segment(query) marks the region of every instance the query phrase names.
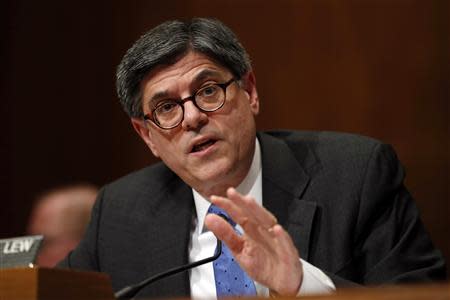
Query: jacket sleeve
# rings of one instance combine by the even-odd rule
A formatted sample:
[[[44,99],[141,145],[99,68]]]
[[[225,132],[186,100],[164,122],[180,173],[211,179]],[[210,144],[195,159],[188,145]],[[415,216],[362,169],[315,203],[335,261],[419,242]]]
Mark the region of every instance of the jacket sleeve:
[[[98,195],[92,210],[91,218],[83,238],[75,249],[68,254],[62,261],[57,264],[56,268],[66,268],[83,270],[100,271],[99,264],[98,254],[97,250],[99,238],[99,227],[101,215],[101,210],[104,194],[104,188],[102,188]]]
[[[445,262],[441,253],[434,247],[428,234],[420,218],[418,209],[403,183],[405,175],[403,169],[392,148],[384,144],[378,144],[373,151],[369,160],[360,194],[360,198],[354,236],[353,259],[336,274],[328,274],[337,286],[358,284],[369,285],[374,285],[396,283],[421,282],[440,280],[446,279],[446,271]]]

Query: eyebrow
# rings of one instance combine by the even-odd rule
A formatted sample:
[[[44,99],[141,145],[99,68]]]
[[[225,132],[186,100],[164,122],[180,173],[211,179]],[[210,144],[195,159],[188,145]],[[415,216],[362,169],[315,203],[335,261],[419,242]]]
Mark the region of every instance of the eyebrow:
[[[223,76],[224,75],[220,72],[215,70],[209,69],[205,69],[196,74],[195,76],[191,83],[189,84],[191,87],[197,85],[206,79],[210,77],[218,77],[222,78]],[[162,99],[164,99],[169,98],[169,94],[168,90],[164,90],[162,91],[156,92],[150,99],[147,105],[151,108],[152,105]]]
[[[164,90],[166,91],[161,91],[156,93],[151,97],[149,103],[148,101],[148,105],[151,109],[152,104],[153,104],[159,101],[157,100],[168,98],[169,96],[169,95],[168,91]]]
[[[221,72],[209,69],[204,69],[196,75],[191,83],[191,86],[197,84],[202,81],[203,81],[207,78],[212,77],[223,77],[222,73]]]

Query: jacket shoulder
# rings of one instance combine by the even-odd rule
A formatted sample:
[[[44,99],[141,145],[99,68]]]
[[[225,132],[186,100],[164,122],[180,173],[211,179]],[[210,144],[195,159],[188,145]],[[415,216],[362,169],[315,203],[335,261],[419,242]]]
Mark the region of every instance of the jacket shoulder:
[[[141,195],[149,193],[155,196],[165,191],[169,183],[178,178],[166,165],[160,162],[154,164],[126,175],[104,186],[105,193],[110,197],[119,196],[126,196],[127,199],[137,194]]]
[[[284,140],[289,146],[294,147],[300,144],[307,145],[313,148],[330,147],[336,150],[359,151],[357,150],[363,151],[367,148],[370,149],[377,145],[382,144],[382,142],[376,139],[358,134],[340,132],[324,131],[267,131],[265,133],[276,138]]]
[[[318,160],[324,162],[328,161],[334,163],[344,163],[348,161],[356,162],[359,160],[365,160],[372,155],[373,151],[381,145],[385,145],[379,140],[369,137],[361,135],[341,132],[321,131],[269,131],[264,134],[283,141],[292,151],[299,161],[303,161],[306,156],[313,155]]]

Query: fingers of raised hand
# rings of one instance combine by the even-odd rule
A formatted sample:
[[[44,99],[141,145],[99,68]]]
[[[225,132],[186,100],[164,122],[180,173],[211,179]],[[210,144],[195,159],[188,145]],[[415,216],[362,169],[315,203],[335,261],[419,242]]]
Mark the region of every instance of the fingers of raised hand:
[[[210,197],[212,202],[226,211],[234,221],[241,225],[245,231],[247,226],[256,226],[261,227],[267,230],[273,227],[277,222],[276,217],[260,205],[250,196],[244,196],[239,193],[233,188],[229,188],[227,191],[227,198],[215,196]]]
[[[227,191],[227,195],[229,198],[231,200],[239,206],[243,208],[241,209],[246,212],[246,214],[253,216],[258,225],[264,227],[262,228],[268,229],[272,227],[277,224],[277,220],[274,215],[267,210],[263,207],[261,205],[257,204],[253,197],[249,196],[244,196],[239,193],[233,188],[229,188]]]
[[[233,220],[243,228],[245,232],[245,238],[252,240],[258,244],[263,245],[266,250],[271,252],[275,252],[277,247],[278,242],[274,240],[273,228],[277,223],[276,218],[267,210],[256,202],[253,197],[240,195],[235,189],[231,188],[227,190],[227,198],[225,197],[211,196],[211,202],[225,210]],[[237,252],[240,246],[236,248],[234,248],[229,245],[230,249]]]

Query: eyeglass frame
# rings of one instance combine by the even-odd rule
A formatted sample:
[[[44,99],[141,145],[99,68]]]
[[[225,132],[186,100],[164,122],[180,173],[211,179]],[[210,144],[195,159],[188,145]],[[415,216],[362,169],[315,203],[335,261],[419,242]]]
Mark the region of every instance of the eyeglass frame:
[[[168,101],[161,101],[162,104],[158,104],[155,108],[151,110],[151,112],[144,115],[144,121],[150,121],[160,128],[166,130],[172,129],[176,127],[183,122],[184,118],[185,109],[184,108],[184,103],[191,100],[195,107],[202,112],[213,112],[218,110],[223,107],[226,101],[226,88],[234,82],[239,80],[233,77],[225,83],[216,83],[205,86],[196,90],[194,94],[185,98],[181,99],[175,99]],[[171,102],[175,103],[181,107],[182,111],[182,117],[179,122],[172,126],[168,127],[162,127],[158,122],[158,121],[153,118],[154,111],[162,105],[167,102]],[[216,108],[212,110],[207,110],[200,108],[195,99],[198,93],[207,88],[212,86],[217,86],[223,90],[224,96],[223,102]]]

